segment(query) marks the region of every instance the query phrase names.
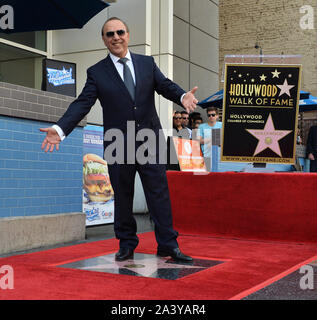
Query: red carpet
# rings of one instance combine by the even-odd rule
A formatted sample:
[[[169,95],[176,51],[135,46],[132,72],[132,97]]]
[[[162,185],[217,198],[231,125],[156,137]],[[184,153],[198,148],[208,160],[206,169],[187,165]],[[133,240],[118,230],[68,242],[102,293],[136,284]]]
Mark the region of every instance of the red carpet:
[[[317,259],[317,219],[315,197],[317,186],[317,174],[277,174],[217,173],[198,176],[191,173],[168,172],[168,177],[176,229],[183,234],[178,238],[182,251],[198,259],[226,261],[211,268],[184,277],[177,280],[167,280],[62,268],[57,265],[112,253],[117,250],[118,242],[114,239],[83,244],[5,258],[0,259],[0,265],[11,265],[14,269],[14,290],[0,290],[0,299],[40,299],[133,300],[193,300],[240,299],[296,270],[301,266]],[[136,252],[150,254],[156,254],[156,244],[153,232],[140,235],[140,243]]]
[[[175,228],[182,232],[182,233],[251,239],[287,241],[296,242],[317,242],[317,209],[316,204],[317,174],[297,173],[275,173],[271,174],[263,173],[211,173],[207,175],[195,175],[183,172],[168,172],[168,179],[170,190]]]
[[[131,300],[204,300],[241,298],[264,285],[270,284],[270,279],[277,280],[279,276],[292,271],[294,267],[317,259],[316,255],[317,251],[315,245],[304,245],[236,240],[189,236],[180,236],[180,244],[183,251],[197,258],[221,260],[226,262],[214,267],[177,280],[167,280],[120,275],[55,267],[54,265],[101,255],[114,252],[118,242],[114,239],[54,249],[0,259],[0,265],[10,264],[14,269],[14,290],[0,290],[0,299],[29,299],[42,300],[59,299],[63,300],[72,299]],[[155,241],[153,233],[146,233],[140,236],[140,242],[137,252],[146,253],[155,253]]]

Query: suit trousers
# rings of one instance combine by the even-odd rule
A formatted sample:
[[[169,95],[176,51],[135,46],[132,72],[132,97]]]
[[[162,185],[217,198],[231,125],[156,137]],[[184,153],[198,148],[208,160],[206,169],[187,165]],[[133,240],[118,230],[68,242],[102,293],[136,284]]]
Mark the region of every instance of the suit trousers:
[[[114,205],[115,209],[114,216],[114,229],[116,237],[120,242],[120,247],[134,249],[137,247],[139,240],[137,236],[137,227],[135,219],[133,215],[133,205],[135,178],[136,172],[138,172],[142,183],[147,203],[148,209],[155,226],[155,236],[159,248],[164,249],[169,249],[178,247],[177,238],[178,232],[173,229],[171,205],[166,174],[166,166],[163,164],[118,164],[117,163],[108,165],[110,178],[114,191]]]

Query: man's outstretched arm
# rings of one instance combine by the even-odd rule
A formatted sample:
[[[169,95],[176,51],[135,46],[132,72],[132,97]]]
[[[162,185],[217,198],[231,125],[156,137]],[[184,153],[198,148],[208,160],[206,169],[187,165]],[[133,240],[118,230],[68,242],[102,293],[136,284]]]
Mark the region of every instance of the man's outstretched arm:
[[[166,77],[160,70],[155,63],[153,58],[153,68],[155,84],[155,89],[158,94],[162,94],[165,98],[183,106],[185,110],[189,113],[193,112],[197,106],[198,101],[195,96],[196,90],[197,92],[198,87],[194,87],[191,91],[186,92],[175,83]]]
[[[79,122],[87,115],[91,108],[95,104],[97,97],[97,88],[93,77],[89,69],[87,71],[87,80],[84,88],[82,92],[75,101],[72,102],[65,113],[57,123],[58,124],[48,128],[41,128],[40,131],[46,133],[46,136],[43,141],[42,146],[42,150],[53,152],[55,148],[58,152],[60,143],[65,137],[65,136],[69,135]]]

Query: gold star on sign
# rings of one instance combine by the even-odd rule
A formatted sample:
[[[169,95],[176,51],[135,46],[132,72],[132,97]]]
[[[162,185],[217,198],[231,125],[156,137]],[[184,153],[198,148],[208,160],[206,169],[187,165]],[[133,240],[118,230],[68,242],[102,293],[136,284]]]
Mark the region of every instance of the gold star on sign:
[[[266,81],[267,76],[264,75],[264,73],[261,77],[260,75],[260,80],[262,81]]]
[[[273,78],[279,78],[279,74],[282,72],[278,72],[276,68],[274,72],[270,72],[273,74]]]

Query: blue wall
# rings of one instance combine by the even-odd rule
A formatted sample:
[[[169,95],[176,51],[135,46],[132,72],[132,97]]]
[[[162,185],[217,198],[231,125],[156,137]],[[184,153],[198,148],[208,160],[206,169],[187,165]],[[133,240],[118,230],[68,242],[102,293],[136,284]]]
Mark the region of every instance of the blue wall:
[[[40,132],[39,128],[49,127],[53,124],[47,123],[0,116],[0,217],[30,216],[34,215],[77,212],[82,212],[82,167],[83,145],[83,128],[77,128],[61,143],[59,152],[47,153],[41,150],[41,144],[46,134]]]

